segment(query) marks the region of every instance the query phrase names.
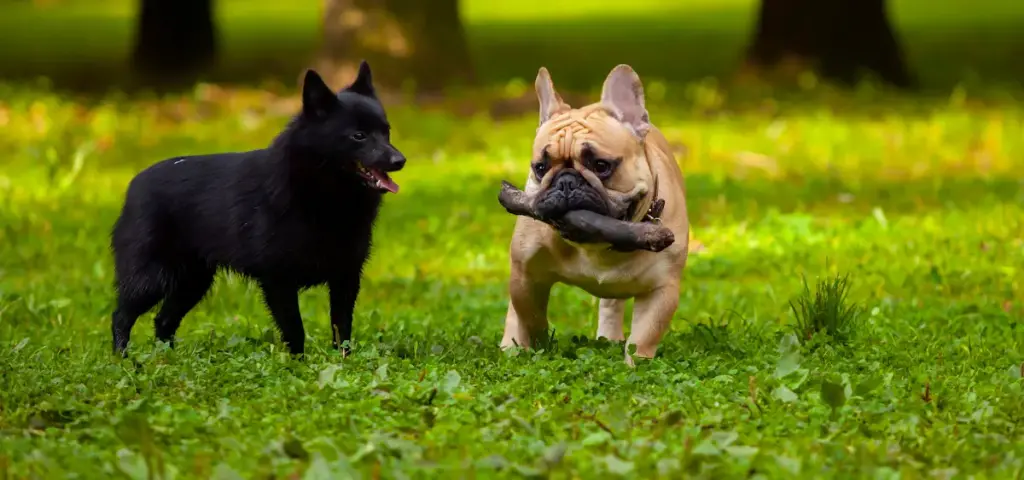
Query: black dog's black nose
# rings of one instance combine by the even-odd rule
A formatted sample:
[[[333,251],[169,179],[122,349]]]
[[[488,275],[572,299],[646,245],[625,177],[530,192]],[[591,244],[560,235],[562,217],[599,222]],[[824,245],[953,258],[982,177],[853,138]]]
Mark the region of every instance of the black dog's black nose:
[[[392,170],[399,170],[403,168],[406,162],[406,158],[402,154],[398,154],[392,155],[389,161],[389,165]]]

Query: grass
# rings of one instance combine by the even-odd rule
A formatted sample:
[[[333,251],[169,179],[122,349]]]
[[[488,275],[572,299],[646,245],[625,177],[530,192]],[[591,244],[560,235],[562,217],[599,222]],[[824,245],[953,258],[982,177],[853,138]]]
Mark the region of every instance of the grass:
[[[220,275],[209,297],[186,318],[174,351],[153,342],[152,313],[139,320],[128,360],[110,354],[109,321],[113,298],[108,236],[130,176],[154,161],[175,155],[263,147],[296,108],[296,98],[264,90],[201,85],[183,94],[80,96],[22,83],[0,82],[0,478],[279,478],[708,477],[1022,478],[1024,471],[1024,90],[977,86],[969,81],[926,96],[899,96],[867,86],[846,93],[818,83],[798,92],[729,88],[712,79],[678,83],[728,65],[731,51],[742,44],[721,11],[750,4],[697,2],[679,22],[731,31],[733,36],[696,36],[715,45],[668,63],[634,48],[671,34],[674,22],[654,23],[652,36],[628,41],[631,27],[576,10],[549,44],[520,39],[530,1],[521,10],[498,11],[481,2],[466,10],[484,74],[495,82],[532,74],[545,62],[558,82],[590,87],[607,73],[613,59],[585,57],[596,46],[635,63],[646,82],[652,119],[667,136],[687,177],[687,199],[697,248],[688,263],[673,324],[655,359],[627,369],[619,346],[594,339],[598,303],[578,290],[559,285],[553,292],[551,337],[543,351],[499,351],[507,299],[508,243],[514,221],[495,201],[500,179],[522,183],[537,116],[500,119],[390,104],[395,142],[411,160],[382,212],[356,313],[353,355],[343,359],[330,349],[327,291],[315,288],[301,298],[309,355],[302,362],[286,356],[254,286],[234,275]],[[962,78],[953,57],[975,55],[1011,79],[1017,65],[1007,49],[946,50],[950,60],[937,61],[943,44],[908,40],[908,48],[934,52],[914,60],[935,79]],[[103,15],[72,1],[35,31],[2,27],[30,14],[0,15],[0,38],[0,48],[27,44],[76,15]],[[894,3],[910,37],[939,39],[952,14],[904,0]],[[123,46],[126,13],[111,1],[106,34],[88,38],[98,59]],[[992,0],[964,16],[963,33],[997,19],[1008,24],[1020,13]],[[288,5],[278,44],[304,48],[300,24],[304,4]],[[236,22],[240,37],[259,37],[268,14],[253,6],[252,23]],[[622,19],[652,16],[601,0],[593,9],[613,8]],[[978,45],[997,45],[1002,29],[993,27]],[[858,321],[843,325],[841,312],[857,306]],[[232,40],[238,59],[245,56],[244,40]],[[806,328],[829,333],[805,342]],[[40,45],[37,56],[63,51]]]
[[[183,478],[316,477],[350,471],[371,478],[550,476],[557,479],[624,476],[783,477],[951,477],[1019,478],[1024,467],[1023,305],[1024,195],[1020,174],[1024,143],[1024,107],[1009,93],[982,102],[969,93],[941,101],[816,88],[802,101],[750,97],[704,85],[677,92],[668,85],[664,101],[652,100],[652,118],[680,151],[695,237],[704,247],[689,260],[675,321],[655,360],[627,369],[618,346],[595,340],[596,301],[572,287],[555,288],[551,312],[555,331],[546,350],[503,353],[497,348],[506,306],[507,246],[513,222],[494,199],[501,178],[520,183],[535,123],[533,114],[501,122],[391,105],[396,141],[411,163],[397,178],[403,192],[387,199],[357,310],[353,356],[343,359],[329,349],[326,291],[315,289],[302,296],[310,356],[301,362],[285,355],[254,287],[236,276],[222,275],[208,298],[186,319],[175,351],[154,343],[150,314],[136,325],[130,359],[121,361],[108,351],[112,294],[108,234],[129,177],[145,165],[170,155],[263,146],[283,123],[296,101],[257,90],[202,88],[183,96],[85,101],[29,87],[1,86],[0,261],[0,471],[13,478],[146,477],[147,468]],[[828,279],[850,274],[844,305],[860,304],[865,311],[846,344],[827,340],[803,347],[789,303],[805,293],[801,277]]]
[[[819,334],[827,335],[827,338],[846,343],[854,328],[861,312],[859,306],[850,302],[848,298],[849,274],[836,276],[829,280],[818,280],[813,294],[804,278],[804,291],[796,300],[790,302],[791,311],[796,320],[795,331],[801,341],[806,342],[814,341]]]

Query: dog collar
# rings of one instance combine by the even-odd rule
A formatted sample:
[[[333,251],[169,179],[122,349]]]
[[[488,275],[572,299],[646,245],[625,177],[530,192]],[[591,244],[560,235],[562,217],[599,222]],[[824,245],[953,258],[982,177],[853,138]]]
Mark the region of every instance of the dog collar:
[[[634,220],[636,222],[645,222],[649,223],[660,224],[661,216],[665,206],[665,200],[658,198],[658,180],[655,176],[654,183],[654,187],[650,195],[651,200],[649,206],[642,216]],[[630,216],[630,218],[636,218],[635,214]],[[637,206],[635,203],[634,208]]]
[[[660,224],[661,220],[660,217],[665,205],[665,201],[662,199],[655,199],[651,206],[647,212],[641,220],[641,222],[647,222],[656,224]]]

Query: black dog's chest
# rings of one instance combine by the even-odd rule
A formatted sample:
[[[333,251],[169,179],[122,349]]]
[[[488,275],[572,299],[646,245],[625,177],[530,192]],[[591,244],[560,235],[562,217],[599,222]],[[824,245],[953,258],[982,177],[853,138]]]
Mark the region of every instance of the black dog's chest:
[[[232,236],[213,244],[215,249],[202,248],[212,243],[196,243],[197,250],[203,251],[207,262],[236,271],[259,280],[305,287],[321,284],[354,271],[360,271],[369,254],[372,228],[377,212],[377,205],[364,202],[360,204],[350,203],[351,209],[336,209],[330,212],[310,209],[301,205],[291,204],[284,208],[274,208],[262,203],[233,220]],[[332,201],[324,203],[335,205],[346,204]]]
[[[369,222],[349,223],[345,222],[329,228],[322,228],[300,222],[288,222],[287,224],[277,225],[269,245],[263,246],[270,255],[265,265],[256,266],[260,270],[264,270],[258,276],[287,279],[302,286],[309,286],[323,283],[342,272],[360,268],[369,256],[371,229]]]

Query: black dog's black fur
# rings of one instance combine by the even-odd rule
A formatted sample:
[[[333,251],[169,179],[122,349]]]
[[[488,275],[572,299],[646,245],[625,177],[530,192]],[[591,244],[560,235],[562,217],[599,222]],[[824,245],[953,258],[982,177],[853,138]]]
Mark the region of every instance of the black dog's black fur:
[[[267,148],[248,152],[179,157],[161,161],[140,172],[129,184],[123,209],[113,229],[112,242],[116,270],[117,306],[112,316],[113,350],[124,353],[136,319],[164,300],[155,318],[156,338],[171,343],[184,316],[205,296],[218,269],[227,268],[256,280],[262,289],[264,300],[291,353],[303,354],[305,333],[298,306],[298,293],[305,288],[328,283],[334,347],[350,339],[354,306],[359,290],[363,266],[369,255],[372,229],[382,198],[382,189],[398,190],[386,173],[402,169],[406,158],[390,143],[390,125],[374,90],[368,65],[363,61],[355,82],[335,95],[315,71],[307,70],[302,91],[302,110]]]

